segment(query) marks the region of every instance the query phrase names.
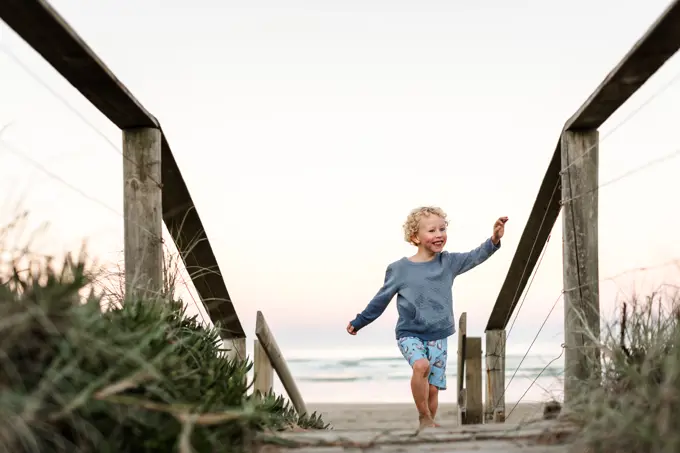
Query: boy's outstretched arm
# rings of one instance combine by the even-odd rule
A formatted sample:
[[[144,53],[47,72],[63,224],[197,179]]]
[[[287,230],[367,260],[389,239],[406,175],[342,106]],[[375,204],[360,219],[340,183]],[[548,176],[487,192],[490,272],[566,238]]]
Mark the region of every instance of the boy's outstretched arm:
[[[494,224],[492,237],[488,239],[478,247],[471,251],[463,253],[449,253],[450,264],[455,275],[460,275],[472,269],[485,261],[499,249],[501,245],[500,241],[504,234],[504,226],[508,219],[507,217],[501,217]]]
[[[349,323],[347,329],[350,334],[354,334],[375,320],[383,313],[390,302],[399,290],[397,277],[392,265],[389,265],[386,270],[384,283],[381,288],[369,303],[362,313],[358,314],[354,320]]]

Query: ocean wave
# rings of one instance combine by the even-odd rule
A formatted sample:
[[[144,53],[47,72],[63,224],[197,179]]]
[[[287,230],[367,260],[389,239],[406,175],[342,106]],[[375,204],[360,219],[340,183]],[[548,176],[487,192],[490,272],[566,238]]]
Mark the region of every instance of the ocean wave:
[[[385,362],[402,361],[405,359],[399,354],[392,355],[370,356],[361,356],[359,352],[356,357],[335,357],[329,356],[307,357],[293,357],[285,359],[290,363],[308,363],[331,362],[336,363],[345,362],[358,363],[365,362],[369,363],[374,362]],[[526,357],[522,354],[506,354],[506,361],[520,361],[523,359],[527,360],[544,359],[546,362],[553,358],[552,356],[546,356],[539,354],[533,354]],[[450,362],[455,360],[455,352],[450,349],[449,354]]]
[[[295,379],[300,381],[313,382],[337,382],[376,381],[384,380],[393,381],[403,381],[411,379],[411,374],[408,370],[402,373],[382,373],[358,375],[354,374],[349,375],[315,374],[309,374],[305,375],[295,374]],[[514,379],[536,379],[541,371],[520,370],[515,375]],[[558,368],[549,368],[542,373],[539,377],[546,378],[553,378],[561,374],[562,370]],[[447,373],[447,379],[456,379],[457,373]],[[505,375],[510,376],[514,374],[514,370],[508,370]]]
[[[345,358],[328,358],[324,359],[302,358],[288,360],[292,372],[296,380],[310,383],[349,384],[359,382],[401,382],[411,379],[411,372],[410,368],[403,358],[383,355],[377,355],[373,357]],[[548,361],[538,356],[528,357],[508,355],[506,359],[506,374],[508,378],[514,375],[515,380],[535,379],[539,376],[543,379],[560,377],[564,370],[560,363],[546,367]],[[448,360],[447,378],[454,381],[457,377],[455,357]]]
[[[308,364],[331,364],[335,366],[361,366],[362,364],[373,363],[400,362],[405,360],[401,357],[367,357],[369,358],[346,359],[335,359],[319,358],[315,359],[311,358],[299,358],[287,359],[287,363]]]
[[[296,381],[309,382],[316,382],[337,383],[346,382],[371,381],[375,379],[370,376],[357,376],[345,377],[339,376],[335,377],[331,376],[325,377],[316,377],[312,376],[308,377],[302,376],[296,376],[295,379]]]

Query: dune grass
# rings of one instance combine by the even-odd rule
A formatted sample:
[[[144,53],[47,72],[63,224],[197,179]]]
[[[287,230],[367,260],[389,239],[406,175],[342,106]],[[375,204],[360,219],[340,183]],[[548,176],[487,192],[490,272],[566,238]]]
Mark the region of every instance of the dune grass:
[[[317,414],[299,416],[283,397],[275,395],[252,395],[247,377],[253,362],[226,359],[217,327],[207,329],[194,317],[187,317],[182,302],[171,297],[172,291],[142,300],[123,300],[110,304],[111,293],[98,293],[92,283],[102,277],[80,256],[69,255],[60,263],[29,254],[26,248],[17,253],[0,253],[0,417],[0,452],[177,452],[250,451],[258,432],[288,429],[292,427],[323,429],[328,427]]]
[[[583,391],[573,404],[573,409],[569,411],[569,417],[578,423],[580,428],[575,451],[610,453],[668,453],[680,451],[680,352],[680,298],[677,288],[668,286],[644,298],[635,298],[622,305],[620,318],[609,327],[601,337],[601,371],[598,377],[599,386],[589,391]]]

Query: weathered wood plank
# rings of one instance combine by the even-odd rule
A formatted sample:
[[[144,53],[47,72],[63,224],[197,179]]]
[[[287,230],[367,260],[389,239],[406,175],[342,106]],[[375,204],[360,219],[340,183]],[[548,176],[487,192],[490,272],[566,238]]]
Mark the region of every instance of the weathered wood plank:
[[[483,423],[482,374],[482,355],[481,338],[477,337],[467,337],[465,344],[465,410],[460,424],[479,424]]]
[[[159,123],[141,104],[116,77],[113,73],[66,21],[46,0],[2,0],[0,4],[0,18],[37,52],[58,72],[99,110],[121,129],[140,127],[159,127]]]
[[[680,49],[680,1],[676,0],[671,2],[665,10],[634,45],[571,118],[567,122],[563,130],[589,130],[598,128]]]
[[[668,7],[611,72],[578,110],[565,124],[563,130],[594,129],[601,125],[643,85],[660,68],[676,53],[680,46],[680,0],[675,0]],[[559,140],[549,164],[505,279],[491,313],[485,330],[498,330],[506,328],[511,315],[536,265],[539,256],[560,212],[559,200],[560,194],[557,188],[560,181],[560,172],[561,144]]]
[[[343,449],[353,449],[371,452],[390,452],[467,451],[533,451],[541,451],[552,452],[563,451],[575,431],[573,426],[556,421],[548,422],[544,421],[520,425],[516,424],[470,425],[453,429],[429,428],[419,432],[415,430],[386,430],[316,431],[301,433],[282,433],[275,436],[261,436],[258,440],[271,449],[259,451],[300,451],[308,453],[326,451],[343,451]]]
[[[255,332],[260,344],[264,350],[286,391],[291,402],[299,415],[308,413],[307,408],[300,392],[292,375],[285,359],[261,311],[257,311]]]
[[[501,423],[505,421],[505,354],[506,330],[486,331],[486,353],[487,387],[485,409],[485,422],[490,422]]]
[[[162,195],[159,183],[161,176],[161,131],[155,128],[136,128],[123,131],[124,215],[124,253],[126,298],[134,299],[157,296],[163,289],[162,202]]]
[[[458,415],[458,423],[461,424],[464,417],[465,409],[465,401],[466,401],[464,385],[465,356],[466,334],[466,323],[467,313],[463,312],[459,319],[457,354],[457,399],[458,407],[457,411]]]
[[[566,406],[583,391],[583,384],[593,377],[593,370],[599,366],[599,346],[600,320],[598,254],[598,151],[599,134],[597,130],[579,132],[565,131],[562,137],[562,165],[566,169],[562,177],[562,196],[564,205],[563,222],[564,243],[563,248],[564,319],[565,331],[565,393],[564,397]]]
[[[274,370],[265,350],[257,339],[254,342],[254,373],[255,377],[254,386],[254,391],[259,392],[264,395],[270,393],[273,387]]]
[[[45,0],[2,0],[0,4],[0,18],[40,54],[59,73],[109,119],[121,129],[145,127],[157,129],[161,126],[154,116],[149,113],[65,20]],[[180,252],[196,289],[205,305],[212,320],[221,324],[223,339],[245,338],[245,333],[234,308],[203,225],[164,133],[161,145],[162,160],[161,165],[162,180],[163,219]]]
[[[246,338],[235,338],[233,339],[224,340],[224,345],[225,349],[228,349],[227,356],[228,360],[241,360],[241,361],[246,359]]]
[[[451,443],[438,443],[403,445],[376,445],[359,449],[350,446],[312,447],[292,448],[279,447],[271,445],[262,446],[255,451],[259,453],[294,452],[307,453],[337,453],[351,451],[358,451],[370,453],[501,453],[566,453],[570,451],[568,445],[533,445],[527,442],[519,440],[511,440],[509,441],[486,441],[482,442],[472,441],[466,441]]]

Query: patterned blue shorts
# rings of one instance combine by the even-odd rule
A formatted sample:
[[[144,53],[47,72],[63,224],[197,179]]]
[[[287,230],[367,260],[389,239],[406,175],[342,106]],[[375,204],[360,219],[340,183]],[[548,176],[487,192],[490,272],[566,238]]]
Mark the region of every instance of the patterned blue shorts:
[[[447,343],[447,338],[429,341],[424,341],[415,337],[403,337],[398,339],[398,345],[402,354],[412,368],[416,361],[423,358],[428,360],[430,364],[430,372],[428,380],[430,384],[441,390],[446,390]]]

